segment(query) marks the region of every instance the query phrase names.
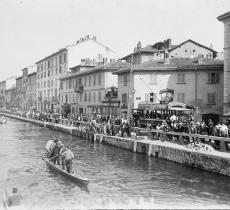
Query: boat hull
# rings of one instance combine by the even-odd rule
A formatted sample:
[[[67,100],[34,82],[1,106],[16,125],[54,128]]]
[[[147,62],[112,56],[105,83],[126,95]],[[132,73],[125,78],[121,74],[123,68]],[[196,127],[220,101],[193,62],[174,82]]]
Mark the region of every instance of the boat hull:
[[[42,157],[42,159],[46,162],[47,166],[48,166],[56,171],[62,175],[72,180],[83,184],[87,184],[89,183],[89,179],[85,178],[81,173],[77,171],[73,171],[73,173],[69,173],[61,168],[61,166],[57,165],[55,165],[50,161],[49,160],[45,155],[43,152]]]

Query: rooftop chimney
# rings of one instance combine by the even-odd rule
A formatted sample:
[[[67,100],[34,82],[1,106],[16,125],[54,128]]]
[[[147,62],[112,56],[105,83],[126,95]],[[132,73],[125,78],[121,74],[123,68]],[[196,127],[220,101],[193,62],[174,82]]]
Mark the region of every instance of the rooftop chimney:
[[[167,39],[167,48],[170,49],[171,49],[171,39]]]
[[[169,58],[169,54],[167,48],[164,53],[164,64],[169,64],[170,63]]]

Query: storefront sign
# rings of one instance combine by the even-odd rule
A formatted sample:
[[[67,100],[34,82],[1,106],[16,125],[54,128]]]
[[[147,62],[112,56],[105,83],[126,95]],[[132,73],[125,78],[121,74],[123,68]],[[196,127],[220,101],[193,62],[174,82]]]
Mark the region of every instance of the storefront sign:
[[[136,97],[136,100],[141,100],[141,97]]]
[[[168,108],[170,109],[174,107],[186,108],[186,104],[185,104],[181,102],[171,102],[169,103],[168,104]]]
[[[157,110],[166,110],[167,108],[167,104],[146,104],[142,103],[144,104],[138,104],[138,108],[140,109],[144,109]]]

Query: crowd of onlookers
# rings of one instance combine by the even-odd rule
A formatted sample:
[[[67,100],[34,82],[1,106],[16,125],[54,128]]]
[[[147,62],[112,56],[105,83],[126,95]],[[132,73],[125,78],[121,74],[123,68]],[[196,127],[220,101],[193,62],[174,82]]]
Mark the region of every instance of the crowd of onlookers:
[[[65,122],[67,126],[68,125],[75,126],[74,122],[78,121],[79,122],[88,122],[88,124],[81,125],[81,129],[85,129],[93,132],[110,135],[119,135],[123,137],[127,136],[130,137],[131,135],[131,127],[135,126],[140,123],[138,121],[141,119],[131,119],[127,117],[127,112],[123,112],[122,117],[117,116],[105,115],[96,113],[88,114],[83,113],[79,114],[69,114],[63,113],[62,115],[57,113],[41,112],[33,110],[27,111],[14,111],[10,110],[8,111],[18,116],[25,117],[31,119],[39,120],[48,122],[61,123]],[[215,124],[210,118],[207,122],[195,122],[195,121],[192,115],[186,118],[183,116],[177,116],[173,114],[167,117],[159,123],[155,124],[156,125],[150,124],[145,125],[150,129],[155,129],[165,131],[170,131],[197,134],[205,135],[226,137],[230,137],[230,131],[229,133],[230,125],[229,121],[225,123],[223,122]],[[79,126],[80,124],[76,124]]]
[[[193,117],[191,115],[188,119],[184,120],[182,118],[175,116],[177,115],[172,115],[162,122],[162,123],[157,125],[156,128],[158,130],[168,131],[181,132],[195,134],[208,135],[213,136],[230,137],[229,128],[230,130],[230,124],[228,121],[225,123],[223,122],[215,124],[213,122],[210,118],[206,124],[203,120],[200,124],[200,122],[195,122]]]

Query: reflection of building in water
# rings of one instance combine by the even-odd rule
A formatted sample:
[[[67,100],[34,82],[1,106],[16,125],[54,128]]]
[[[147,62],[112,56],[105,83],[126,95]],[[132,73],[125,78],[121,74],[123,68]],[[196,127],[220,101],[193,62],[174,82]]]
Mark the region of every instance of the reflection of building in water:
[[[223,61],[214,59],[198,57],[193,59],[187,58],[173,58],[166,60],[152,61],[140,64],[133,68],[132,79],[133,80],[131,89],[134,89],[131,99],[131,109],[138,108],[138,104],[141,103],[149,104],[156,103],[168,102],[172,101],[181,102],[189,106],[195,106],[197,111],[197,117],[205,119],[211,117],[218,119],[221,114],[222,116],[222,107],[223,99],[222,95],[223,87]],[[118,74],[118,98],[121,102],[121,112],[127,110],[128,102],[128,92],[130,81],[130,68],[115,71],[114,74]]]

